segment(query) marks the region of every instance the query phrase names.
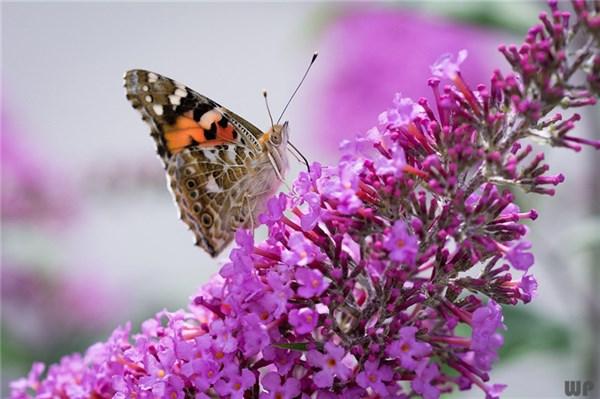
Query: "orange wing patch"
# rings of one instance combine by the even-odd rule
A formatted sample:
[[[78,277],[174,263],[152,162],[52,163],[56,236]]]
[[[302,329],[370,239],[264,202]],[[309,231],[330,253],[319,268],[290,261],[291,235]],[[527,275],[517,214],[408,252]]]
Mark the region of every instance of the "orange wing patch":
[[[185,148],[191,145],[198,145],[206,147],[229,143],[233,141],[238,137],[232,124],[226,120],[222,121],[223,117],[219,112],[214,111],[210,111],[201,116],[199,123],[194,120],[191,111],[177,118],[174,125],[164,126],[164,136],[168,150],[171,154],[175,154],[181,151]]]

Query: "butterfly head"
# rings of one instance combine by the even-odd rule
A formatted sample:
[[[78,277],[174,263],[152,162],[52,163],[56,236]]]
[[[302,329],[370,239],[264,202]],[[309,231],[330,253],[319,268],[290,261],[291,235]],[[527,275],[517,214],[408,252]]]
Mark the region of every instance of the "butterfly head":
[[[263,135],[259,140],[263,146],[264,149],[276,170],[283,176],[288,168],[287,155],[286,153],[289,135],[288,122],[286,121],[283,125],[279,124],[274,125],[266,132]]]

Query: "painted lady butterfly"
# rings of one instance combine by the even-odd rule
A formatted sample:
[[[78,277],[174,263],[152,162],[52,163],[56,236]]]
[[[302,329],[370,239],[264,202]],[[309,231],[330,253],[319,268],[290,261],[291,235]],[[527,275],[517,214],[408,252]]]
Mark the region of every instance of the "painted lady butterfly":
[[[236,228],[253,228],[257,217],[264,209],[267,199],[276,192],[285,175],[288,165],[286,150],[288,143],[288,123],[274,125],[265,133],[238,115],[208,98],[175,81],[155,73],[143,70],[130,70],[124,77],[127,96],[133,107],[141,112],[142,118],[151,126],[151,135],[156,143],[158,154],[164,165],[167,174],[168,184],[180,211],[180,217],[195,234],[196,244],[215,257],[232,241]]]

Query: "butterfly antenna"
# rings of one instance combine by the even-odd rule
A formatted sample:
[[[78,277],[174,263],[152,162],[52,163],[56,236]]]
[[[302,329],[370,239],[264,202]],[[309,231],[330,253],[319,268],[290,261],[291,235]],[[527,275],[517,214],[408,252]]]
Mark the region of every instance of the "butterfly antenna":
[[[290,151],[299,162],[303,162],[306,166],[309,173],[310,171],[310,167],[309,163],[307,159],[298,149],[298,148],[293,145],[291,141],[288,140],[288,143],[291,148],[288,148]],[[291,149],[295,150],[291,152]]]
[[[266,106],[270,120],[272,129],[274,130],[274,124],[272,114],[269,105],[267,97],[267,93],[266,89],[263,89],[262,93],[265,101]]]
[[[290,98],[284,108],[280,116],[277,121],[278,125],[280,121],[288,107],[304,81],[316,59],[318,55],[318,52],[314,52],[314,53],[311,60],[309,65],[304,74],[300,82],[292,94]]]

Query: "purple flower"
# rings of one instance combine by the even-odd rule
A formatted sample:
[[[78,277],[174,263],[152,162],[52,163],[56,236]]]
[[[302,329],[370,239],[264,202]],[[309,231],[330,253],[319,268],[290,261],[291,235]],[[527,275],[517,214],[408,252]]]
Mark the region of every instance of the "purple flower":
[[[378,361],[367,361],[364,365],[363,371],[358,374],[356,378],[358,385],[365,389],[370,388],[375,392],[383,397],[388,397],[389,394],[386,383],[391,381],[394,373],[390,367],[385,365],[380,365]]]
[[[39,380],[45,369],[45,365],[40,362],[34,362],[28,375],[26,378],[21,378],[10,383],[10,387],[14,397],[27,397],[26,391],[31,390],[36,391],[39,385]]]
[[[313,192],[308,192],[303,196],[303,200],[307,203],[308,207],[308,213],[301,216],[300,220],[302,229],[305,231],[311,231],[315,227],[318,222],[322,212],[321,203],[321,197],[317,193]]]
[[[262,378],[262,385],[269,393],[261,393],[260,397],[267,399],[292,399],[296,397],[300,394],[300,382],[294,378],[288,378],[282,383],[280,375],[274,372],[270,372]]]
[[[327,198],[335,201],[335,206],[337,210],[345,214],[353,214],[363,203],[357,195],[359,181],[358,176],[363,167],[361,162],[347,161],[342,161],[337,168],[330,168],[324,169],[323,177],[318,181],[318,187],[322,195]]]
[[[308,362],[312,366],[320,368],[322,370],[314,374],[313,380],[317,387],[322,388],[327,388],[332,386],[334,377],[338,377],[342,381],[346,381],[352,372],[342,361],[346,354],[343,348],[328,341],[325,345],[325,353],[315,350],[311,350],[306,354]]]
[[[503,336],[496,332],[500,328],[504,328],[502,310],[500,306],[491,299],[488,304],[480,307],[472,314],[472,337],[470,349],[474,351],[474,361],[476,366],[486,371],[491,369],[491,365],[497,359],[497,352],[503,343]]]
[[[312,309],[308,308],[303,308],[301,309],[294,309],[290,311],[289,316],[289,322],[294,328],[297,333],[302,335],[309,333],[313,331],[317,325],[318,319],[318,313]]]
[[[213,360],[209,359],[200,358],[198,359],[194,359],[190,362],[184,364],[181,368],[182,374],[194,381],[194,385],[200,390],[205,390],[214,384],[221,377],[220,368],[220,364]]]
[[[211,334],[216,338],[215,343],[224,353],[230,353],[238,349],[237,344],[238,346],[237,340],[233,337],[232,333],[237,324],[235,320],[229,319],[224,320],[216,320],[210,324],[210,328]]]
[[[417,341],[415,337],[416,332],[418,331],[416,327],[402,327],[399,333],[400,339],[393,341],[387,348],[386,353],[393,358],[399,359],[402,366],[403,367],[409,370],[415,370],[417,367],[421,358],[430,354],[431,350],[431,346],[427,343]]]
[[[443,77],[451,79],[455,78],[460,69],[460,65],[465,61],[468,55],[468,51],[464,49],[459,51],[455,61],[453,59],[453,55],[449,53],[442,55],[431,67],[431,71],[433,75],[439,77]]]
[[[254,374],[249,369],[242,369],[240,373],[237,367],[228,367],[223,372],[223,376],[215,385],[215,389],[221,397],[228,395],[232,399],[244,399],[244,393],[254,385],[256,378]]]
[[[242,323],[243,345],[243,349],[244,355],[249,357],[259,353],[262,349],[268,345],[270,341],[268,333],[260,322],[258,315],[252,313],[243,316]]]
[[[486,395],[486,399],[499,399],[501,394],[507,386],[508,385],[502,384],[495,384],[491,385],[486,385],[485,388]]]
[[[396,93],[393,102],[394,107],[380,114],[378,118],[379,131],[380,130],[384,132],[400,127],[406,126],[411,122],[420,114],[424,113],[423,107],[414,102],[411,98],[402,97],[401,93]],[[378,135],[382,138],[375,142],[383,142],[383,133]]]
[[[289,250],[284,250],[282,254],[282,260],[287,264],[293,266],[293,265],[304,266],[311,263],[316,260],[320,259],[322,256],[319,247],[309,240],[305,238],[304,234],[299,232],[295,232],[290,235],[288,242]]]
[[[268,346],[263,352],[265,360],[269,361],[273,361],[280,375],[287,375],[292,368],[296,362],[302,355],[300,351],[288,350],[277,348],[272,346]]]
[[[326,290],[329,285],[328,281],[325,281],[322,274],[319,270],[303,267],[297,269],[295,275],[297,281],[300,286],[297,291],[300,296],[304,298],[310,298],[321,295]]]
[[[538,284],[535,278],[531,275],[524,275],[521,280],[518,286],[524,303],[528,303],[536,296]]]
[[[412,388],[425,399],[436,399],[440,397],[440,390],[434,385],[434,380],[440,376],[438,364],[430,363],[428,359],[423,359],[420,363],[416,370],[416,376],[411,383]]]
[[[373,163],[377,173],[381,176],[386,176],[390,175],[392,176],[399,177],[403,175],[403,169],[406,163],[404,152],[401,148],[395,148],[392,153],[392,158],[380,157]]]
[[[267,203],[267,211],[259,216],[260,223],[270,226],[275,223],[279,223],[283,215],[283,211],[285,210],[287,201],[287,197],[284,193],[280,193],[280,194],[269,199]]]
[[[531,243],[524,241],[514,243],[506,253],[505,257],[516,269],[521,270],[527,272],[534,262],[534,255],[525,251],[531,248]]]
[[[302,197],[306,194],[311,192],[314,186],[316,181],[321,177],[322,171],[322,165],[318,162],[313,162],[310,166],[310,171],[301,171],[296,179],[293,184],[292,188],[293,188],[292,192],[298,197]]]
[[[155,396],[165,396],[168,389],[174,384],[177,386],[183,387],[183,383],[179,377],[171,373],[171,370],[176,360],[172,351],[167,350],[159,353],[156,356],[151,354],[146,354],[144,361],[144,368],[148,374],[148,375],[140,379],[140,387],[144,390],[150,390]]]
[[[418,243],[416,238],[408,233],[406,225],[403,221],[399,220],[394,223],[391,233],[386,239],[383,246],[390,252],[390,259],[413,266],[418,249]]]

